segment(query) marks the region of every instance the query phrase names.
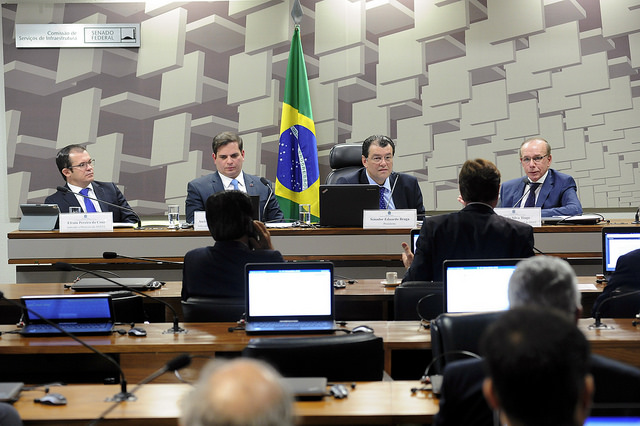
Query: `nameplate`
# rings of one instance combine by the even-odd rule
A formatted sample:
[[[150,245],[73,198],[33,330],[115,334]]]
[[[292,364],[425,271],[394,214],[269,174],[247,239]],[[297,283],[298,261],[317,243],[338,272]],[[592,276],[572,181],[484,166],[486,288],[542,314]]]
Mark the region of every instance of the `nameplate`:
[[[16,48],[47,48],[56,47],[60,48],[97,47],[101,48],[108,47],[140,47],[140,23],[131,24],[16,24],[15,29]]]
[[[363,229],[388,229],[393,228],[410,229],[416,226],[415,225],[417,220],[417,213],[415,209],[399,209],[395,210],[363,210]]]
[[[494,210],[498,215],[512,219],[523,223],[528,224],[533,227],[539,227],[542,225],[541,218],[541,207],[529,207],[527,208],[495,208]]]
[[[94,213],[60,213],[59,218],[59,226],[60,232],[94,232],[113,231],[113,212],[96,212]]]
[[[204,211],[195,211],[194,214],[193,225],[193,229],[197,231],[209,231],[206,219],[206,212]]]

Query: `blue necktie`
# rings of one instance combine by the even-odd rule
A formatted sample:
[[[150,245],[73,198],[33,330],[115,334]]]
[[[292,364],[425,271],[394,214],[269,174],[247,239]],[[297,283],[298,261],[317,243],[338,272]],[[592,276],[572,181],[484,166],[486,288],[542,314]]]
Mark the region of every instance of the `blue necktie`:
[[[525,203],[524,207],[535,207],[535,192],[540,183],[530,183],[530,191],[528,195],[528,197]]]
[[[238,185],[239,183],[237,179],[232,179],[231,184],[232,185],[234,190],[238,190],[239,189]]]
[[[88,213],[95,212],[97,211],[91,200],[87,198],[84,198],[85,207],[85,211]],[[79,193],[85,196],[88,196],[89,188],[85,188],[81,190],[80,189]]]
[[[379,207],[381,209],[386,209],[387,207],[387,205],[385,197],[386,188],[383,186],[379,186],[380,190]]]

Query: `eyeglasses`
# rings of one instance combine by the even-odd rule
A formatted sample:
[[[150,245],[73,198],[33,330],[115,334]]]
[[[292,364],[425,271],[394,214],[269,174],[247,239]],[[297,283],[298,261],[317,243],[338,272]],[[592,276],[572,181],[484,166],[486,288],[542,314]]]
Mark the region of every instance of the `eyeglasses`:
[[[369,161],[373,162],[371,163],[380,164],[384,158],[385,163],[389,163],[393,161],[393,157],[392,155],[388,155],[384,157],[377,156],[373,156]]]
[[[83,162],[77,165],[75,165],[67,167],[68,169],[77,168],[82,169],[86,169],[90,166],[92,166],[92,168],[95,164],[95,159],[92,159],[87,162]]]
[[[527,164],[528,164],[532,161],[537,164],[538,164],[549,155],[545,155],[543,156],[527,157],[523,157],[520,159],[522,163]]]

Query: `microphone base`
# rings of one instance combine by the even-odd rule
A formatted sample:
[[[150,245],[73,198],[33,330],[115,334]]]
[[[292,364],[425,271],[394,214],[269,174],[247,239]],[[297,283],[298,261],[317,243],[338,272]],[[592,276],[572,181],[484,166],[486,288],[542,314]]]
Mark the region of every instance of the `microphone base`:
[[[120,392],[112,397],[105,400],[108,402],[123,402],[125,401],[132,402],[137,400],[137,398],[133,393],[125,392]]]
[[[590,330],[605,330],[603,329],[611,330],[615,328],[604,323],[600,323],[600,324],[595,323],[588,326],[589,331]]]
[[[187,334],[188,332],[188,330],[182,328],[178,326],[179,327],[173,327],[164,331],[163,330],[163,334]]]

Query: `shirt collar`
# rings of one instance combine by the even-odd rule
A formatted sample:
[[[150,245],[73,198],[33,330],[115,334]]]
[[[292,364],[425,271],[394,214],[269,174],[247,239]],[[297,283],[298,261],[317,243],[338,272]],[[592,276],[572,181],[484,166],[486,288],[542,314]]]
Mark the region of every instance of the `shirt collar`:
[[[540,184],[541,187],[545,180],[548,175],[549,171],[549,168],[546,173],[536,182],[535,183],[538,183]],[[534,182],[532,182],[528,177],[528,179],[530,183],[534,183]]]
[[[67,183],[67,185],[71,191],[75,193],[79,193],[84,188],[73,185],[69,183]],[[94,192],[92,187],[92,183],[88,183],[90,184],[85,188],[89,188],[90,191],[88,192],[92,193]]]
[[[242,170],[239,175],[235,178],[238,182],[238,187],[240,191],[246,192],[246,187]],[[231,186],[231,182],[233,179],[226,176],[221,173],[218,172],[219,175],[221,179],[223,187],[225,190]]]
[[[382,186],[389,191],[391,191],[390,178],[389,176],[385,181],[383,185],[380,185],[377,183],[369,176],[368,171],[367,172],[365,168],[366,174],[366,176],[368,180],[369,184],[380,186]]]

